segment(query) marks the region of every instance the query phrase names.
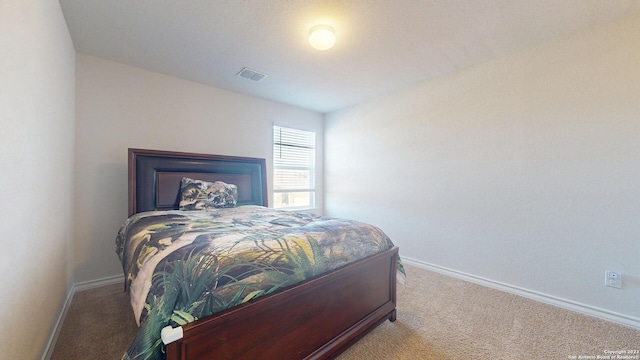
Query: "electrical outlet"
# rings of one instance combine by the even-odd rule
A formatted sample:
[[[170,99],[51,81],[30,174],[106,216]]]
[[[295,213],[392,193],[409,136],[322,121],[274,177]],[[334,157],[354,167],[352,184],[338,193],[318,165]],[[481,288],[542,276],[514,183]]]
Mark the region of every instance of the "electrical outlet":
[[[618,272],[606,270],[605,273],[605,285],[608,286],[616,288],[621,288],[622,281],[622,277],[620,273]]]

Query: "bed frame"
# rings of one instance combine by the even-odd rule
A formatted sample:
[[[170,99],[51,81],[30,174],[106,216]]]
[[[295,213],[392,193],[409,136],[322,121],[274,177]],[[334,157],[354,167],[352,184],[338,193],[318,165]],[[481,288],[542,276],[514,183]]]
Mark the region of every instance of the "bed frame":
[[[396,274],[398,247],[392,248],[275,293],[193,322],[182,327],[183,337],[167,345],[167,360],[210,359],[323,359],[334,358],[385,320],[396,321]],[[129,149],[129,216],[142,211],[177,209],[180,179],[184,176],[210,181],[220,180],[238,185],[238,205],[267,205],[266,168],[264,159],[135,149]]]

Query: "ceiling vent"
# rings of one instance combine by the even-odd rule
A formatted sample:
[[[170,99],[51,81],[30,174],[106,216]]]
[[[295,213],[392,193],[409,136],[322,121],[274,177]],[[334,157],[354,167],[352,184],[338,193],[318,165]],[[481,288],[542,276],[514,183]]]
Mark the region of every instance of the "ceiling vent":
[[[244,67],[237,75],[254,81],[259,82],[261,81],[269,75],[262,73],[261,73],[255,70]]]

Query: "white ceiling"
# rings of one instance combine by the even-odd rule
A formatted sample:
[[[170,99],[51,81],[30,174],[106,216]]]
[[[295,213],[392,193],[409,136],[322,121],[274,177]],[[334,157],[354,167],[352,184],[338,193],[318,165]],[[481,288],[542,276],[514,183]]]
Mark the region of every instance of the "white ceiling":
[[[340,109],[408,85],[430,79],[527,48],[558,37],[620,19],[640,12],[640,0],[306,0],[60,0],[76,51],[169,75],[324,113]],[[312,49],[307,42],[308,29],[320,22],[334,26],[338,38],[335,48],[322,52]],[[259,83],[235,75],[245,66],[265,73],[269,76]]]

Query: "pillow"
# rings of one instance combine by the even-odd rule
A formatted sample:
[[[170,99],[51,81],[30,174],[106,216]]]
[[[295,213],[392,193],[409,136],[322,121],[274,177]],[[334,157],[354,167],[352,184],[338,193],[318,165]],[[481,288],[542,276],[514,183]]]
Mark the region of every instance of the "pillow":
[[[235,207],[237,204],[237,186],[232,184],[228,184],[221,181],[210,182],[183,177],[181,180],[180,193],[180,199],[179,210],[198,210],[214,208],[224,208]]]

